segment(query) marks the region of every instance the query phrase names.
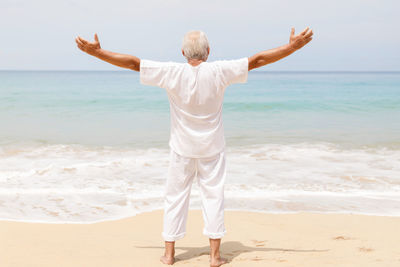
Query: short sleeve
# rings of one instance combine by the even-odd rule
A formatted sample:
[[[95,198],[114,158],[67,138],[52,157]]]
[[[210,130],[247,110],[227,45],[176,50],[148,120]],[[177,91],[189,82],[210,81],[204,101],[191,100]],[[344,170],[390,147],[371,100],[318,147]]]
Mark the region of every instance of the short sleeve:
[[[175,65],[171,62],[162,62],[142,59],[140,62],[140,82],[145,85],[156,86],[163,88],[167,87],[169,79],[171,75],[171,69]]]
[[[236,83],[246,83],[248,78],[248,59],[249,58],[245,57],[240,59],[234,60],[225,60],[217,61],[218,64],[221,71],[222,79],[225,83],[226,86]]]

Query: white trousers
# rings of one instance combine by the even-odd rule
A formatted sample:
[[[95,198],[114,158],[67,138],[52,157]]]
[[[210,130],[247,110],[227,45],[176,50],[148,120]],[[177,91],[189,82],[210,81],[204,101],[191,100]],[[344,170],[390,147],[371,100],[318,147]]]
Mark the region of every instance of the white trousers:
[[[202,211],[204,223],[203,234],[213,239],[218,239],[224,236],[226,232],[224,224],[224,186],[226,173],[225,154],[224,150],[215,156],[208,158],[190,158],[184,157],[178,154],[171,149],[170,152],[170,162],[166,184],[164,198],[164,218],[162,235],[165,241],[174,241],[183,238],[186,233],[186,225],[188,213],[191,188],[193,180],[196,176],[200,191],[202,203]]]

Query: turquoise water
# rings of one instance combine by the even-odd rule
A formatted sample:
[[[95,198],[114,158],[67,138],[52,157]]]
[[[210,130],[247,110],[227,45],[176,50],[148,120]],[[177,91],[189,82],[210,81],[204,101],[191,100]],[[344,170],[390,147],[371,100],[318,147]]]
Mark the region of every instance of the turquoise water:
[[[248,83],[228,87],[225,96],[223,116],[228,145],[239,145],[273,143],[314,142],[319,141],[354,146],[377,146],[400,147],[400,73],[328,73],[274,72],[258,73],[250,73]],[[140,85],[138,72],[6,72],[0,73],[0,117],[1,123],[0,142],[25,142],[68,143],[146,147],[166,147],[169,133],[169,106],[166,94],[162,89]]]
[[[227,177],[225,189],[226,209],[254,210],[265,212],[284,213],[304,211],[366,214],[400,216],[400,72],[373,73],[333,72],[251,72],[247,83],[228,87],[225,94],[223,116],[227,146]],[[167,95],[164,89],[140,85],[138,73],[126,71],[115,72],[65,71],[56,72],[0,71],[0,219],[7,220],[80,223],[107,220],[130,216],[145,211],[162,208],[164,187],[168,165],[169,107]],[[191,198],[191,208],[200,208],[200,196],[198,188],[194,183]]]

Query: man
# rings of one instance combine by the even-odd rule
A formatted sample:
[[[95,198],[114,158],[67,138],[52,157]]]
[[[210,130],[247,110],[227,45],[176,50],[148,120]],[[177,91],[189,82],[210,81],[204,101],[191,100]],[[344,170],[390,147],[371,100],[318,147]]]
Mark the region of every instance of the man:
[[[200,188],[204,223],[203,234],[209,237],[210,245],[210,266],[220,266],[228,261],[221,258],[219,250],[221,239],[226,232],[224,225],[224,186],[226,170],[225,165],[225,142],[221,115],[223,98],[226,87],[234,83],[246,83],[248,75],[248,71],[277,61],[291,54],[305,45],[312,40],[313,32],[307,27],[299,35],[294,35],[294,28],[291,29],[289,43],[279,47],[258,53],[248,58],[246,57],[236,60],[226,60],[210,62],[206,62],[210,51],[209,45],[206,35],[200,31],[190,31],[183,37],[182,54],[187,58],[187,63],[161,62],[140,59],[134,56],[121,54],[103,50],[100,45],[97,34],[94,35],[95,42],[90,42],[80,37],[76,37],[76,43],[81,50],[100,59],[117,66],[134,70],[140,72],[140,80],[142,84],[158,86],[166,90],[170,104],[171,121],[170,146],[170,162],[164,198],[165,204],[163,230],[162,235],[165,241],[165,254],[159,259],[166,264],[174,264],[175,241],[184,237],[189,204],[189,199],[192,181],[196,177]]]

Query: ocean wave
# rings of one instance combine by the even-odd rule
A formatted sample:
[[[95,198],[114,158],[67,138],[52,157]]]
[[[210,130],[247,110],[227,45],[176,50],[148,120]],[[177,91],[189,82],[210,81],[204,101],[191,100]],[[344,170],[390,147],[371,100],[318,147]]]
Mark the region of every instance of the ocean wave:
[[[163,208],[163,194],[169,160],[169,149],[151,148],[147,149],[59,144],[60,145],[13,145],[0,146],[0,219],[11,220],[53,222],[86,223],[132,216],[138,213]],[[227,209],[237,209],[270,212],[298,212],[298,211],[355,213],[400,216],[400,150],[384,148],[369,148],[347,149],[331,143],[299,143],[295,144],[262,144],[258,145],[227,147],[227,175],[225,191]],[[191,197],[191,208],[201,208],[199,191],[195,181]]]

